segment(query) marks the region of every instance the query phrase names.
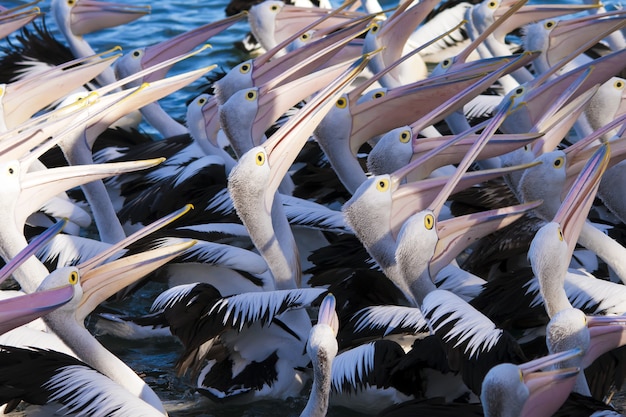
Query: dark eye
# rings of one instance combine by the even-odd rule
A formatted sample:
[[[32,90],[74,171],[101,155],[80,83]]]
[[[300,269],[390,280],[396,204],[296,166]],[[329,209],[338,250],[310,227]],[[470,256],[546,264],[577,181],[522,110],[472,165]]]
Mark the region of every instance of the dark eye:
[[[347,100],[344,98],[339,98],[336,103],[336,106],[343,109],[344,108],[347,106]]]
[[[135,57],[139,57],[141,54],[142,53],[138,50],[134,50],[136,51],[133,51],[132,55]]]

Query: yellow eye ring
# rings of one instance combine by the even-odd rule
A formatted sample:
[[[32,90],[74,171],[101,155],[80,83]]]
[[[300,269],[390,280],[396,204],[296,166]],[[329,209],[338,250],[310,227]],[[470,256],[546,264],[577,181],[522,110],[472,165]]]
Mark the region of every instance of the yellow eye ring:
[[[258,152],[255,157],[256,164],[259,166],[260,166],[264,165],[266,158],[265,153],[263,152]]]
[[[560,168],[564,166],[564,157],[559,157],[555,159],[553,163],[553,167],[558,168]]]
[[[407,143],[410,141],[411,137],[411,133],[409,130],[405,130],[400,133],[399,139],[401,143]]]
[[[377,33],[377,32],[380,28],[380,24],[378,23],[372,23],[370,27],[370,32],[373,34]]]
[[[625,84],[624,80],[616,80],[613,85],[616,89],[620,89],[620,90],[624,88]]]
[[[199,98],[197,102],[199,104],[197,105],[203,106],[207,101],[208,100],[204,97],[200,97],[202,98]]]
[[[514,97],[518,97],[524,94],[525,90],[525,88],[521,86],[514,91],[513,96]]]
[[[73,6],[75,4],[75,0],[67,0],[67,4],[70,6]]]
[[[431,214],[427,214],[424,218],[424,225],[427,230],[431,230],[434,226],[434,216]]]
[[[375,99],[381,98],[385,96],[385,92],[383,91],[378,91],[374,93],[372,97]]]
[[[517,371],[519,372],[519,378],[522,383],[524,383],[524,379],[523,374],[521,370]]]
[[[558,228],[559,238],[560,241],[564,241],[564,238],[561,228]]]
[[[489,9],[496,9],[498,7],[498,3],[495,1],[490,1],[487,5]]]
[[[387,190],[389,186],[389,180],[387,179],[380,179],[379,181],[378,179],[376,186],[377,190],[382,191],[384,191],[383,192]]]
[[[300,36],[300,40],[302,41],[306,41],[305,42],[309,40],[311,37],[309,33],[304,33]]]
[[[239,71],[243,74],[244,74],[248,73],[251,69],[252,65],[249,63],[244,63],[240,65]]]
[[[345,97],[341,97],[336,101],[336,105],[337,107],[342,109],[347,107],[347,100]]]
[[[452,63],[452,60],[448,58],[446,59],[444,59],[441,63],[441,67],[445,69],[446,68],[450,67]]]
[[[71,285],[74,285],[78,283],[78,272],[74,271],[72,271],[69,276],[68,281]]]
[[[256,100],[257,96],[257,92],[254,90],[249,90],[246,94],[245,96],[246,100],[251,101],[252,101]]]
[[[554,20],[550,20],[544,23],[544,28],[549,30],[553,28],[556,24]]]
[[[275,4],[270,6],[270,10],[273,12],[278,12],[280,8],[279,7],[279,6]]]

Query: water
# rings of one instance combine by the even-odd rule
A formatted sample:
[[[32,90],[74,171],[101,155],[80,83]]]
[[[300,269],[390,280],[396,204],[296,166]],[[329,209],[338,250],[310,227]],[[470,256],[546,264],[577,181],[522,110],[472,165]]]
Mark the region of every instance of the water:
[[[126,341],[110,337],[102,337],[102,343],[127,363],[151,385],[163,400],[170,414],[175,417],[190,416],[202,417],[217,416],[272,416],[278,414],[285,416],[298,416],[305,404],[307,398],[299,398],[286,401],[267,401],[244,406],[217,404],[211,402],[195,393],[192,381],[176,375],[173,366],[182,348],[174,339],[162,339],[147,341]],[[224,0],[182,0],[176,1],[151,1],[152,13],[132,23],[86,36],[96,51],[103,51],[118,45],[126,52],[156,43],[198,26],[225,17],[224,9],[228,2]],[[178,64],[171,70],[170,75],[213,64],[225,71],[248,57],[233,47],[233,43],[243,38],[250,28],[244,19],[210,40],[211,48]],[[175,118],[183,121],[186,110],[185,103],[197,95],[204,84],[201,78],[187,87],[161,100],[162,106]],[[124,311],[133,310],[138,313],[145,312],[155,297],[163,289],[155,283],[136,295],[131,300],[113,305]],[[359,416],[359,414],[341,408],[331,408],[328,416]],[[46,19],[49,28],[61,38],[51,16]],[[119,0],[124,3],[141,5],[149,3],[139,0]],[[39,4],[43,12],[49,12],[49,0]],[[13,7],[23,2],[3,1],[4,7]],[[147,132],[155,133],[150,127],[144,126]],[[10,415],[18,416],[24,414],[17,412]]]

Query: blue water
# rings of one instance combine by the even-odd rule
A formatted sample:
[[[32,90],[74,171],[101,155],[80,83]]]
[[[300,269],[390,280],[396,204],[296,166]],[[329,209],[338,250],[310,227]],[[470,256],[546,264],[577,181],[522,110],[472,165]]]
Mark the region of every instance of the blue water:
[[[307,399],[302,398],[285,401],[269,401],[246,406],[237,406],[211,403],[194,392],[193,382],[175,375],[173,365],[180,351],[180,345],[173,340],[167,339],[145,342],[130,342],[108,337],[101,339],[104,344],[143,376],[162,398],[172,416],[298,416]],[[225,17],[224,9],[228,1],[222,0],[180,0],[176,1],[151,1],[152,13],[139,20],[124,26],[84,36],[98,52],[120,45],[125,52],[156,43],[206,23]],[[211,48],[175,66],[171,71],[171,75],[215,63],[224,71],[249,57],[233,47],[233,43],[243,38],[249,29],[247,21],[243,20],[210,40]],[[200,79],[184,89],[161,100],[162,105],[174,118],[183,119],[186,111],[184,103],[196,96],[203,83]],[[134,297],[132,304],[121,303],[117,306],[126,311],[131,304],[138,313],[145,311],[161,288],[156,284]],[[359,415],[343,409],[330,409],[329,416],[355,416]],[[46,20],[49,28],[60,36],[51,16]],[[139,0],[116,0],[123,3],[141,5],[149,3]],[[43,12],[49,12],[49,2],[45,1],[39,4]],[[4,7],[13,7],[23,2],[3,1]],[[154,131],[144,126],[150,134]]]

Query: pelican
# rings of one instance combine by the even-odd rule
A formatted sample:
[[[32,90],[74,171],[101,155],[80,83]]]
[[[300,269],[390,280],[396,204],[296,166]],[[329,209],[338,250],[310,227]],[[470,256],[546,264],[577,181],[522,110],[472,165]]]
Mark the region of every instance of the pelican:
[[[336,299],[330,294],[323,299],[319,310],[317,323],[311,328],[306,348],[313,365],[313,383],[310,395],[305,408],[300,415],[302,417],[321,417],[326,416],[329,402],[331,382],[331,367],[338,350],[336,337],[339,325],[338,319],[335,310]]]
[[[477,62],[461,71],[430,78],[411,84],[385,91],[371,91],[369,95],[360,96],[365,87],[360,86],[338,100],[331,112],[315,130],[314,135],[341,181],[345,185],[349,192],[353,194],[366,177],[356,158],[357,151],[365,142],[392,129],[412,122],[428,113],[431,107],[442,103],[459,92],[478,82],[482,85],[486,77],[491,77],[495,80],[505,72],[532,59],[532,55],[522,55],[510,62],[501,61],[493,62]],[[487,68],[495,70],[487,76],[482,75]],[[380,117],[382,111],[385,117]]]

